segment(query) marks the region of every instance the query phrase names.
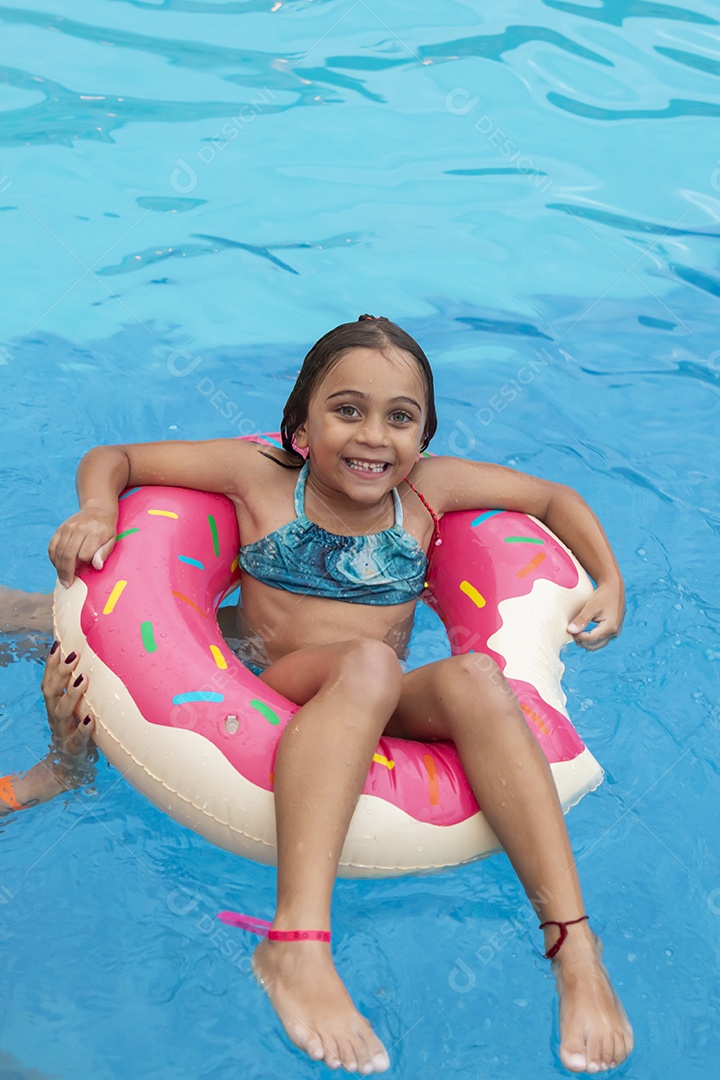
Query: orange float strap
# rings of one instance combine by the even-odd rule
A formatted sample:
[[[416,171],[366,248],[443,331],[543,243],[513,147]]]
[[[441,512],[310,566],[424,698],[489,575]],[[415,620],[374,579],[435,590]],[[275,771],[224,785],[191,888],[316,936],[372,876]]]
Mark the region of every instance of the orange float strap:
[[[15,792],[14,786],[9,775],[0,777],[0,798],[12,810],[19,810],[23,809],[23,805],[19,801]]]

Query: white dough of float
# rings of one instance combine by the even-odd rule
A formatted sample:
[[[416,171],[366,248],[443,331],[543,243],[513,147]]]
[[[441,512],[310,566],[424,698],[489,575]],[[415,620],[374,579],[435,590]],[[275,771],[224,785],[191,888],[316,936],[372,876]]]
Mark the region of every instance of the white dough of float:
[[[96,723],[95,742],[108,760],[160,809],[220,847],[271,866],[276,863],[274,795],[255,786],[234,769],[218,748],[197,732],[151,724],[144,719],[121,680],[91,650],[81,629],[81,613],[88,589],[78,578],[68,590],[57,584],[54,599],[55,636],[62,644],[64,654],[74,650],[83,657],[83,672],[90,677],[86,700]],[[475,860],[501,849],[497,839],[481,813],[455,825],[441,826],[420,822],[383,799],[362,793],[352,819],[340,858],[339,875],[345,877],[397,876],[439,870]],[[575,589],[563,588],[544,579],[536,581],[529,595],[499,603],[503,624],[488,642],[490,647],[507,658],[506,677],[523,679],[536,687],[546,702],[564,714],[565,696],[559,682],[564,669],[558,650],[571,639],[563,629],[593,591],[583,572]],[[550,765],[564,812],[602,782],[603,771],[587,747],[577,759]],[[112,732],[101,718],[112,717]],[[202,799],[191,793],[203,791]]]

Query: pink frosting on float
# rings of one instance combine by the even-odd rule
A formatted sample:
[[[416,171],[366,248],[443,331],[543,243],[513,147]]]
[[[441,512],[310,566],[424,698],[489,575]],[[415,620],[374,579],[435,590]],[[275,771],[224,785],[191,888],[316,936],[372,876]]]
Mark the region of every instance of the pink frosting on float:
[[[265,686],[240,663],[221,637],[214,615],[221,601],[240,581],[237,559],[239,532],[233,504],[223,496],[176,488],[148,487],[128,491],[121,497],[117,544],[100,572],[87,567],[79,573],[88,589],[80,623],[88,642],[101,661],[121,679],[147,723],[191,729],[211,741],[238,772],[259,788],[272,791],[273,761],[279,737],[298,707]],[[577,583],[577,571],[563,546],[523,514],[480,510],[445,515],[441,524],[442,545],[433,554],[429,576],[431,600],[448,627],[452,652],[488,652],[503,670],[506,659],[488,648],[487,641],[500,626],[499,601],[529,593],[536,579],[545,577],[569,589]],[[395,805],[419,821],[451,826],[472,816],[479,810],[453,745],[382,738],[379,743],[363,791]],[[550,762],[573,760],[585,747],[566,717],[544,702],[535,688],[517,680],[510,680],[534,734]],[[483,596],[484,605],[479,607],[473,589]]]

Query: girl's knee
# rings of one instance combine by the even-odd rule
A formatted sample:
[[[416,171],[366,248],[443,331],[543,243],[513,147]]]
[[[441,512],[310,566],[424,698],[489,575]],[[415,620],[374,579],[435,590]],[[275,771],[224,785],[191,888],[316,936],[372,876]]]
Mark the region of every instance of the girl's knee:
[[[451,657],[445,661],[439,679],[439,690],[443,700],[460,700],[467,706],[468,701],[485,701],[497,695],[511,695],[512,691],[505,679],[498,665],[490,656],[480,653],[471,653]]]
[[[391,647],[382,641],[370,638],[358,637],[349,641],[338,657],[335,677],[339,676],[349,692],[352,686],[355,693],[361,695],[361,701],[372,699],[375,695],[395,697],[399,696],[402,683],[402,670],[399,659]]]

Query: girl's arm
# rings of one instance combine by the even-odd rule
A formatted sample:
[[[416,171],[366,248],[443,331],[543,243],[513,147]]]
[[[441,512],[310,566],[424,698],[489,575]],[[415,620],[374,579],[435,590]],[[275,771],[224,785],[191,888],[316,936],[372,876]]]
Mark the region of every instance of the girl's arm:
[[[257,451],[252,443],[231,439],[219,439],[202,442],[184,441],[95,447],[84,456],[78,468],[76,480],[80,510],[69,518],[57,529],[50,542],[48,553],[57,570],[61,584],[67,587],[73,582],[77,561],[91,563],[99,570],[115,544],[119,494],[126,488],[141,485],[181,486],[226,494],[232,497],[239,494],[238,488],[249,464],[257,460]]]
[[[539,519],[566,544],[596,583],[595,592],[567,627],[579,645],[591,650],[601,647],[619,634],[625,614],[625,599],[623,579],[609,542],[599,521],[585,500],[572,487],[544,480],[498,465],[465,461],[453,458],[424,458],[421,467],[433,488],[437,482],[437,509],[444,511],[484,508],[512,510],[529,514]],[[584,632],[590,621],[598,624],[592,631]]]
[[[89,756],[93,749],[91,738],[94,731],[94,722],[83,707],[83,697],[88,687],[87,678],[78,679],[76,671],[78,660],[75,656],[69,663],[61,658],[57,642],[47,660],[41,685],[53,739],[51,749],[45,758],[25,773],[0,776],[0,816],[50,800],[60,793],[85,783],[90,779]]]

